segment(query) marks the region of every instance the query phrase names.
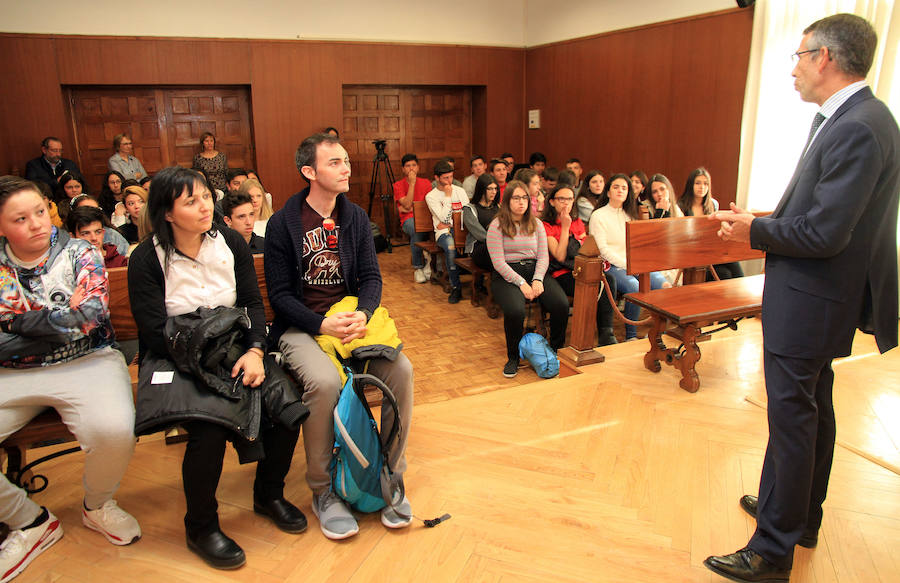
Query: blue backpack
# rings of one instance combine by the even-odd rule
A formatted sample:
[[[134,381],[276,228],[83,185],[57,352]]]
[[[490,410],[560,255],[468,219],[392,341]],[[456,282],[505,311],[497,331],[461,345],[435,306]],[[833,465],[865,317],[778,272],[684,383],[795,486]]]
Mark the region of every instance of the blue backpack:
[[[335,438],[333,458],[330,465],[333,490],[354,509],[364,513],[373,512],[392,504],[392,499],[398,502],[403,499],[404,491],[402,480],[393,483],[391,469],[388,462],[390,453],[398,441],[402,429],[399,425],[400,414],[393,393],[379,378],[366,374],[357,374],[344,367],[347,379],[333,413]],[[382,407],[393,407],[395,421],[383,447],[378,427],[366,400],[363,388],[367,385],[373,386],[382,391],[384,397]]]
[[[518,346],[520,358],[526,359],[532,366],[540,378],[553,378],[559,374],[559,361],[557,356],[544,337],[535,333],[528,333],[523,335]]]

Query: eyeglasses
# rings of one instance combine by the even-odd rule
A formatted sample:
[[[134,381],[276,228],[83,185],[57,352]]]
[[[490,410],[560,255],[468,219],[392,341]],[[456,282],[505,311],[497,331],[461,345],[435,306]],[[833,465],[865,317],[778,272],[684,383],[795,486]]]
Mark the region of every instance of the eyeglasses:
[[[799,61],[802,55],[807,53],[811,53],[818,52],[821,47],[820,48],[812,49],[793,53],[791,56],[793,64],[796,65]]]
[[[530,197],[526,195],[516,195],[510,197],[510,201],[515,202],[517,201],[520,202],[528,201]]]

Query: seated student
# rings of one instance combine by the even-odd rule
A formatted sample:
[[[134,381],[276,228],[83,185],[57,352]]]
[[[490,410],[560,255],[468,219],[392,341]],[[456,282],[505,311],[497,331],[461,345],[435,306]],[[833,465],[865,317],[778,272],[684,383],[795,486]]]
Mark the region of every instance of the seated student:
[[[247,243],[252,254],[260,254],[264,252],[264,238],[257,235],[254,231],[254,226],[256,222],[256,210],[253,206],[251,196],[245,193],[239,192],[229,192],[221,201],[225,224],[234,231],[238,232]],[[252,182],[248,180],[245,184]]]
[[[60,219],[64,224],[69,210],[71,201],[87,191],[86,185],[82,177],[65,171],[60,177],[54,192],[54,198]]]
[[[515,160],[514,155],[508,152],[505,152],[497,158],[504,160],[507,165],[507,176],[514,176]]]
[[[498,197],[502,200],[503,194],[505,190],[508,176],[508,167],[505,161],[501,159],[492,159],[489,165],[489,170],[491,174],[495,179],[498,185],[499,189]]]
[[[545,197],[554,189],[555,189],[559,180],[560,171],[554,167],[549,167],[544,170],[541,176],[541,181],[540,185]]]
[[[67,229],[72,236],[79,239],[87,240],[103,257],[106,268],[127,266],[128,258],[118,252],[116,245],[104,242],[104,235],[109,226],[108,219],[98,207],[82,206],[72,210],[67,217]]]
[[[129,251],[129,243],[121,233],[114,228],[104,228],[103,242],[115,245],[117,252],[123,256],[127,255]],[[85,206],[96,208],[100,208],[99,202],[91,195],[83,194],[70,201],[69,206],[72,211],[80,207]],[[111,227],[107,219],[106,227]]]
[[[650,196],[642,203],[641,203],[649,218],[657,219],[660,218],[679,217],[684,216],[680,208],[674,201],[674,190],[668,178],[661,174],[654,174],[649,180],[649,184]]]
[[[455,263],[456,252],[452,229],[453,223],[453,213],[461,213],[463,207],[469,203],[469,199],[462,188],[453,184],[453,168],[448,162],[441,160],[435,166],[434,171],[435,181],[439,186],[434,188],[426,195],[425,200],[431,213],[434,227],[436,243],[443,249],[451,287],[448,302],[452,304],[458,303],[461,298],[461,287],[459,277],[459,270]]]
[[[574,174],[575,178],[574,185],[574,191],[576,194],[580,191],[582,184],[582,175],[583,171],[580,159],[572,157],[566,161],[566,169]]]
[[[348,154],[335,137],[318,134],[304,139],[295,156],[297,169],[310,186],[287,200],[271,219],[268,229],[265,259],[265,272],[270,301],[275,313],[270,336],[283,354],[285,364],[304,387],[303,400],[311,413],[303,427],[307,471],[306,480],[313,493],[313,509],[324,535],[330,539],[343,539],[359,533],[358,523],[346,505],[332,489],[330,468],[334,441],[333,413],[342,385],[338,370],[316,341],[317,334],[336,337],[346,344],[366,336],[368,322],[381,303],[382,282],[368,215],[347,197],[351,172]],[[375,358],[368,360],[368,372],[376,376],[392,389],[399,408],[400,437],[388,463],[394,471],[391,495],[396,499],[406,466],[405,453],[412,415],[414,378],[412,364],[401,351],[394,360]],[[381,523],[388,528],[404,528],[411,522],[387,506],[381,513]],[[396,422],[392,407],[382,405],[380,428],[386,435]],[[356,310],[329,312],[338,302],[346,300],[347,296],[357,296]],[[405,496],[395,505],[403,514],[412,515],[410,500]]]
[[[517,375],[519,362],[519,345],[523,332],[526,300],[538,300],[550,314],[550,346],[556,351],[564,345],[568,314],[568,301],[558,283],[547,273],[548,263],[548,253],[546,233],[539,219],[533,216],[530,206],[530,197],[523,182],[513,181],[509,183],[509,191],[502,201],[496,218],[490,223],[487,234],[487,248],[495,271],[492,276],[493,297],[504,313],[504,328],[508,360],[503,369],[503,375],[509,379]]]
[[[86,241],[71,238],[66,232],[51,225],[46,205],[34,184],[18,177],[0,176],[0,388],[0,443],[48,407],[54,408],[80,443],[84,456],[82,524],[102,534],[113,544],[126,545],[138,540],[142,533],[136,520],[118,506],[113,498],[134,450],[134,409],[129,372],[122,354],[111,347],[115,337],[109,321],[107,279],[100,254]],[[10,532],[0,548],[0,572],[6,582],[16,576],[36,557],[62,537],[62,523],[46,508],[41,507],[5,477],[0,477],[0,520],[8,525]]]
[[[631,173],[630,178],[635,197],[639,203],[645,201],[649,195],[649,191],[647,190],[648,182],[647,175],[642,171],[636,170]]]
[[[273,214],[271,203],[271,195],[267,193],[261,183],[257,179],[250,178],[242,183],[237,192],[248,195],[251,200],[255,214],[255,222],[253,226],[253,231],[261,238],[265,236],[266,228],[268,221]]]
[[[147,200],[147,192],[139,186],[134,185],[125,187],[125,193],[123,199],[127,222],[117,228],[130,244],[138,243],[142,239],[145,234],[142,227],[141,216]]]
[[[547,162],[546,156],[540,152],[535,152],[530,155],[529,160],[529,168],[533,170],[540,175],[542,175],[546,168]]]
[[[550,194],[542,218],[544,228],[546,232],[550,264],[549,273],[555,279],[567,296],[575,296],[574,260],[587,234],[583,222],[578,218],[574,203],[574,191],[567,183],[556,187]],[[610,303],[602,289],[597,301],[596,323],[598,334],[598,345],[604,346],[617,343],[613,330],[613,311]],[[615,281],[611,276],[609,279],[612,295],[616,295]]]
[[[244,181],[248,180],[247,171],[242,168],[230,168],[225,171],[226,187],[225,192],[232,191],[238,191],[241,185]]]
[[[242,237],[229,229],[213,230],[213,197],[201,173],[177,166],[163,169],[156,174],[146,212],[152,235],[145,238],[131,255],[128,273],[129,296],[139,335],[141,366],[158,359],[172,360],[164,331],[169,318],[193,312],[200,307],[244,307],[251,323],[230,376],[247,389],[268,390],[267,376],[274,376],[265,363],[265,316],[252,258]],[[284,498],[283,488],[299,433],[299,424],[290,427],[282,421],[251,407],[243,400],[231,401],[212,392],[200,379],[194,379],[203,393],[185,393],[179,402],[161,386],[155,416],[168,423],[182,423],[189,435],[181,467],[187,510],[184,519],[187,547],[212,567],[226,569],[237,568],[246,562],[243,550],[219,528],[216,493],[222,470],[227,440],[246,443],[241,430],[258,423],[263,458],[257,462],[253,492],[253,512],[269,517],[279,529],[289,533],[301,533],[308,524],[302,512]]]
[[[110,220],[112,225],[116,226],[118,220],[121,225],[124,218],[124,206],[120,205],[122,199],[125,179],[123,175],[117,171],[109,171],[103,179],[101,192],[98,198],[101,208]]]
[[[144,177],[138,180],[138,184],[147,191],[149,192],[150,185],[152,180],[150,176],[144,176]]]
[[[417,201],[423,201],[432,188],[430,181],[419,176],[419,167],[418,160],[415,154],[407,153],[401,159],[402,168],[405,178],[398,180],[392,185],[394,197],[397,204],[399,219],[403,230],[410,239],[411,263],[414,270],[414,282],[419,283],[426,283],[431,276],[431,269],[424,256],[424,250],[415,244],[427,239],[426,233],[416,233],[413,209],[413,203]]]
[[[686,216],[697,216],[708,215],[718,210],[720,204],[711,194],[711,178],[709,173],[706,169],[701,167],[692,171],[688,178],[683,192],[677,203]],[[730,262],[713,266],[720,280],[745,276],[739,262]],[[711,274],[707,274],[707,280],[714,279]]]
[[[479,177],[487,172],[487,166],[485,158],[479,154],[471,158],[470,162],[472,174],[466,177],[463,181],[462,185],[467,195],[471,198],[473,196],[476,182]]]
[[[53,199],[54,195],[52,188],[45,182],[38,180],[34,180],[33,182],[40,192],[48,207],[52,224],[58,228],[63,228],[64,224],[59,215],[58,207],[57,206]]]
[[[521,168],[516,173],[514,179],[525,184],[529,195],[531,199],[530,203],[530,207],[534,216],[538,218],[543,211],[545,200],[545,194],[541,187],[542,179],[538,173],[529,168]]]
[[[607,274],[615,278],[618,291],[623,294],[639,291],[639,286],[637,278],[626,273],[627,260],[625,234],[627,222],[640,219],[639,206],[632,189],[632,184],[627,175],[617,173],[610,180],[601,198],[599,208],[592,213],[589,224],[589,232],[594,238],[602,257],[611,264]],[[651,272],[650,277],[652,289],[667,288],[672,286],[660,272]],[[630,302],[626,302],[624,314],[629,320],[637,320],[640,313],[640,307]],[[631,324],[625,324],[626,341],[636,339],[636,327]]]
[[[444,162],[448,163],[455,173],[455,160],[451,157],[447,156],[439,159],[438,162]],[[462,182],[456,179],[455,174],[452,179],[452,185],[462,188]],[[431,186],[433,188],[438,188],[438,182],[436,179],[432,181]]]
[[[558,175],[557,184],[556,186],[565,185],[572,186],[573,192],[577,192],[576,181],[577,181],[575,173],[567,169],[559,171]],[[549,195],[549,190],[547,194]]]
[[[490,174],[482,174],[476,182],[473,197],[468,205],[463,207],[463,223],[467,234],[465,251],[477,266],[483,270],[489,271],[493,269],[486,245],[487,228],[496,215],[499,209],[499,187],[494,177]]]

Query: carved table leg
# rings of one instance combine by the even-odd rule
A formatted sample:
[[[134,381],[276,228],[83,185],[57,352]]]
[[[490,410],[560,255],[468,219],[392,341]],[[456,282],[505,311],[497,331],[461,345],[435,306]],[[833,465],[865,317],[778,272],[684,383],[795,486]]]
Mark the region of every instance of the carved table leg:
[[[658,372],[661,370],[660,359],[665,357],[666,347],[661,338],[665,324],[665,320],[656,314],[652,314],[651,326],[648,335],[648,340],[650,344],[650,350],[644,355],[644,364],[647,369],[653,372]]]
[[[683,354],[678,357],[675,366],[681,370],[683,377],[679,383],[682,389],[692,393],[698,390],[700,385],[699,376],[695,370],[695,364],[700,359],[701,353],[696,341],[699,332],[696,326],[690,325],[684,328],[683,340],[684,348]]]

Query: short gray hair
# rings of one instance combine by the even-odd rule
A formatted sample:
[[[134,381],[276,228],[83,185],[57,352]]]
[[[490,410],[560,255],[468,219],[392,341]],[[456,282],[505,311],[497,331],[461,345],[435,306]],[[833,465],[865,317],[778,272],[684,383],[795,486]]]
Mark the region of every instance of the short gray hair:
[[[857,77],[865,77],[872,65],[877,43],[877,35],[871,24],[865,19],[855,15],[846,13],[841,13],[818,20],[804,30],[804,34],[811,33],[809,50],[813,50],[823,47],[827,47],[831,56],[836,62],[839,69],[846,74]]]
[[[304,166],[316,167],[316,161],[317,149],[319,145],[324,143],[331,144],[340,144],[339,139],[330,134],[318,133],[310,136],[303,140],[295,154],[295,163],[299,173],[309,182],[309,179],[301,172]]]

